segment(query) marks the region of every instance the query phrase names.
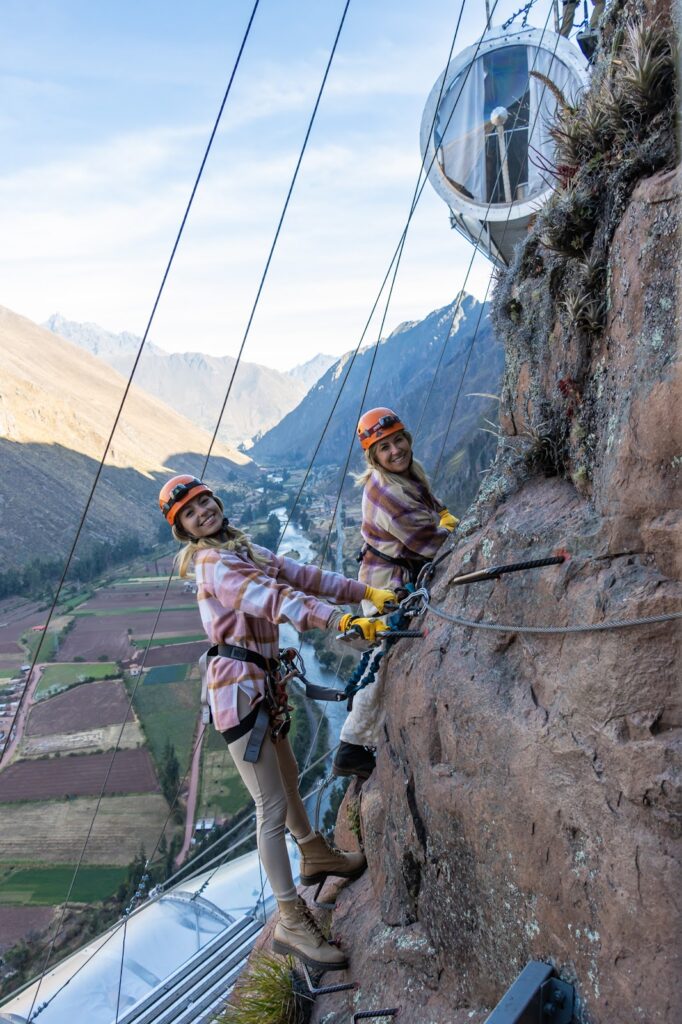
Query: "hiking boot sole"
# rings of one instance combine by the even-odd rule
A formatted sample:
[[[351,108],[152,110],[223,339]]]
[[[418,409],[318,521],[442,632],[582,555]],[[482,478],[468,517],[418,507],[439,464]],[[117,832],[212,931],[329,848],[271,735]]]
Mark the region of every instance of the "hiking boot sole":
[[[309,966],[323,972],[327,971],[342,970],[346,970],[349,965],[347,960],[337,963],[329,963],[316,960],[309,956],[304,955],[295,947],[282,942],[278,940],[273,939],[272,944],[273,951],[282,955],[290,955],[300,960]]]
[[[301,874],[300,879],[301,884],[307,886],[324,882],[328,878],[339,878],[349,880],[353,880],[358,878],[365,872],[367,865],[365,864],[351,872],[346,873],[336,872],[329,872],[321,871],[311,875]]]

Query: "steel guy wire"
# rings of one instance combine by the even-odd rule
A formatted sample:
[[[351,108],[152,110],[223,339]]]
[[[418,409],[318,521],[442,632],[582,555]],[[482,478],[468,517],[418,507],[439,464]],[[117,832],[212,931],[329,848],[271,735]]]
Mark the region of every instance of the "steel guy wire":
[[[448,423],[433,474],[434,485],[437,480],[438,472],[461,393],[471,357],[481,323],[484,307],[493,281],[494,267],[489,277],[484,298],[482,302],[473,336],[468,351]],[[534,131],[539,117],[547,86],[543,81],[538,106],[529,133],[529,140]],[[505,234],[511,217],[512,206],[510,205],[502,230],[502,238]],[[560,37],[557,33],[550,63],[550,69],[555,59]],[[535,68],[540,48],[538,44],[528,78],[529,83],[531,75]],[[540,40],[541,43],[547,28],[551,10],[550,6]],[[477,246],[480,241],[483,228],[483,224],[477,240]],[[497,177],[498,181],[502,169],[501,167]]]
[[[420,189],[420,183],[425,161],[425,154],[422,159],[414,192],[412,197],[409,216],[397,245],[394,251],[358,342],[348,362],[335,399],[307,467],[305,474],[278,542],[278,548],[301,496],[342,394],[357,356],[367,333],[396,260],[400,259],[412,216],[428,178],[428,169]],[[457,38],[466,0],[462,0],[457,21],[451,43],[447,61],[449,65]],[[436,115],[434,114],[429,136],[434,132]],[[495,0],[495,8],[500,0]]]
[[[187,204],[147,322],[146,326],[115,415],[113,423],[94,477],[86,503],[78,525],[74,539],[67,556],[63,572],[58,584],[41,639],[31,663],[31,669],[28,676],[29,681],[34,669],[68,571],[100,478],[107,453],[111,446],[139,362],[183,233],[200,182],[223,114],[260,1],[255,0],[225,91]],[[8,745],[13,726],[17,719],[23,703],[23,693],[7,735],[7,739],[0,754],[0,763]]]
[[[421,427],[450,338],[455,319],[463,301],[466,286],[476,258],[481,251],[480,244],[486,225],[486,218],[492,206],[494,194],[502,176],[503,164],[501,163],[491,190],[491,196],[481,220],[481,225],[465,275],[462,286],[456,298],[448,330],[445,336],[441,350],[427,393],[414,434],[415,438],[419,435]],[[539,43],[541,44],[548,26],[552,8],[550,7],[542,31]],[[515,129],[520,116],[520,106],[515,113],[511,131]],[[539,44],[530,70],[534,71],[539,51]],[[454,106],[453,111],[444,129],[444,134],[454,113]],[[529,135],[530,140],[537,118],[537,114]],[[511,206],[507,218],[507,225],[511,215]],[[541,97],[544,97],[545,87],[544,85]],[[503,237],[506,230],[506,224],[503,231]],[[555,47],[553,58],[557,52]],[[530,71],[528,80],[530,83]],[[486,304],[484,299],[482,305]]]
[[[597,632],[641,626],[682,619],[682,612],[678,612],[647,616],[631,619],[618,619],[600,623],[571,626],[557,627],[530,626],[484,622],[471,620],[446,612],[441,608],[434,606],[429,602],[426,610],[433,612],[436,616],[453,623],[468,628],[479,629],[498,632],[531,634],[538,635],[558,635]]]
[[[218,418],[202,471],[202,476],[206,471],[222,420],[236,374],[268,273],[298,175],[312,130],[344,24],[351,0],[345,0],[345,4],[314,106],[279,220],[247,323]]]
[[[369,387],[381,339],[381,335],[388,313],[389,307],[410,225],[419,201],[428,180],[428,176],[436,157],[435,152],[424,174],[423,183],[420,178],[425,168],[427,154],[425,150],[422,160],[405,227],[397,248],[397,253],[393,267],[393,274],[386,301],[377,339],[374,345],[368,373],[356,420],[359,418]],[[344,466],[340,478],[340,482],[336,502],[331,520],[331,526],[335,519],[347,472],[352,456],[356,430],[353,430]],[[487,23],[478,41],[473,57],[468,66],[459,89],[457,102],[461,96],[475,59],[482,44],[487,30]],[[450,50],[450,58],[453,51],[464,7],[463,1]],[[429,134],[429,139],[435,130],[437,111],[437,104]],[[444,130],[446,131],[456,108],[455,102]],[[439,101],[442,94],[446,78],[444,73],[439,95]],[[323,565],[328,544],[325,544],[320,564]],[[497,5],[498,0],[495,0],[491,16]]]

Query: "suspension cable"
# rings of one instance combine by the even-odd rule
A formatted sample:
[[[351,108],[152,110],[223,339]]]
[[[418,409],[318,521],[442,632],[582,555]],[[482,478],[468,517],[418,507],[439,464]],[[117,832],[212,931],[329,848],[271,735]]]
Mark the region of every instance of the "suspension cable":
[[[218,420],[205,460],[201,475],[204,476],[214,446],[219,428],[241,358],[277,243],[307,145],[336,50],[351,0],[346,1],[322,81],[308,125],[303,143],[271,247],[248,321],[235,364],[221,408]],[[105,450],[105,455],[111,443],[133,376],[150,329],[152,320],[160,299],[185,223],[205,165],[234,76],[260,0],[256,1],[240,50],[237,63],[234,68],[201,166],[187,209],[158,293],[135,361],[121,403],[112,432]],[[76,877],[84,856],[114,760],[120,741],[123,729],[121,729],[95,810],[72,880],[62,911],[62,920],[68,904]],[[61,923],[61,919],[58,927],[55,932],[41,974],[29,1015],[32,1011],[50,959]],[[159,610],[142,662],[143,667],[160,617],[172,577],[171,569]],[[81,523],[81,528],[93,495],[98,477],[96,477]],[[141,671],[130,699],[129,713],[141,676]],[[65,569],[64,577],[73,552],[73,548]],[[55,600],[54,608],[61,586],[61,582]],[[102,459],[99,472],[104,464]]]
[[[491,197],[481,218],[481,223],[461,288],[456,298],[448,329],[445,335],[439,356],[422,408],[415,432],[415,438],[419,435],[422,423],[434,388],[453,328],[455,319],[464,299],[466,285],[472,271],[474,262],[480,251],[480,244],[486,224],[486,220],[491,208],[495,191],[502,176],[503,164],[501,163],[491,189]],[[530,71],[534,70],[538,57],[539,49],[547,29],[551,12],[550,8],[542,30],[535,56]],[[520,107],[515,111],[514,118],[510,131],[516,128],[520,115]],[[492,275],[490,275],[484,299],[481,305],[484,306],[492,279]],[[511,205],[502,231],[504,236],[511,213]],[[482,315],[479,311],[479,319],[474,332],[475,339]],[[537,121],[537,112],[532,127],[529,133],[529,140]],[[437,466],[439,465],[445,443],[445,439],[438,459]],[[543,85],[541,96],[543,97],[547,84]],[[433,476],[435,484],[437,474],[435,470]],[[444,438],[449,434],[449,424]],[[552,58],[556,55],[556,43]],[[464,373],[465,375],[468,364],[468,357]],[[464,377],[459,388],[460,392]],[[458,391],[457,401],[460,396]],[[538,109],[542,106],[540,102]]]
[[[433,473],[433,480],[435,485],[443,456],[462,390],[464,382],[480,327],[487,298],[493,281],[494,267],[489,276],[483,300],[480,307],[474,333],[467,354],[448,422]],[[539,101],[532,124],[529,131],[529,140],[532,135],[537,123],[547,87],[547,82],[543,82]],[[502,228],[502,238],[506,233],[512,210],[511,204]],[[551,10],[550,6],[540,39],[541,43],[548,26]],[[554,60],[560,39],[557,34],[550,63],[550,67]],[[539,50],[538,44],[529,75],[529,80],[538,58]],[[478,246],[483,232],[484,224],[482,222],[476,245]],[[493,190],[502,172],[501,166]],[[473,263],[473,256],[467,272],[467,277]],[[517,110],[514,126],[519,115]],[[489,211],[492,200],[488,205]]]
[[[167,263],[142,337],[131,369],[107,440],[92,483],[81,518],[50,608],[42,635],[31,663],[31,668],[27,678],[30,679],[35,666],[69,568],[102,472],[107,453],[110,448],[144,348],[177,251],[225,108],[260,1],[255,1],[205,150]],[[23,704],[24,696],[28,689],[28,684],[21,697],[7,734],[7,738],[0,754],[0,764],[8,745],[11,734]]]
[[[260,1],[255,1],[205,150],[168,260],[132,367],[101,458],[72,544],[47,619],[45,629],[34,656],[28,678],[30,679],[57,603],[104,466],[105,459],[111,445],[145,345],[200,183],[251,30]],[[100,793],[96,806],[62,909],[39,979],[38,985],[28,1015],[30,1019],[66,911],[104,793],[123,732],[122,726]],[[16,722],[25,694],[28,690],[28,684],[17,708],[12,725]],[[158,621],[170,581],[170,576],[155,625]],[[131,697],[126,719],[132,705]]]

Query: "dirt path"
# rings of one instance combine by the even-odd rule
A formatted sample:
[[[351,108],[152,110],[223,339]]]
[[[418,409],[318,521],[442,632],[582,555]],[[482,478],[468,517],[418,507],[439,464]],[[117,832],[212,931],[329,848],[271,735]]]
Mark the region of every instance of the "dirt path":
[[[194,826],[200,776],[201,753],[205,731],[197,744],[192,758],[187,799],[185,833],[183,844],[175,860],[175,867],[178,868],[183,864],[187,857],[190,849]],[[204,728],[199,717],[195,737],[199,734],[199,730]]]
[[[42,663],[35,666],[32,671],[23,696],[22,706],[13,727],[14,731],[14,736],[8,744],[0,761],[0,768],[7,767],[11,761],[21,740],[35,691],[39,682],[46,664]]]

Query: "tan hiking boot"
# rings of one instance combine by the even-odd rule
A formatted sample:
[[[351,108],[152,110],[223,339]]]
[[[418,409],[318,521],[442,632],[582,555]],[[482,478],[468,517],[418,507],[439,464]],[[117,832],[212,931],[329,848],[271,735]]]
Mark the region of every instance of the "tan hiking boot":
[[[316,832],[314,839],[304,843],[299,843],[299,849],[301,858],[300,867],[300,880],[303,885],[310,885],[323,882],[329,876],[333,876],[350,879],[354,879],[360,876],[366,868],[366,860],[364,854],[343,852],[334,847],[320,832]]]
[[[322,971],[346,969],[348,962],[342,951],[328,942],[325,938],[304,900],[299,895],[295,900],[278,901],[280,916],[274,931],[272,947],[276,953],[296,956],[309,966]]]

